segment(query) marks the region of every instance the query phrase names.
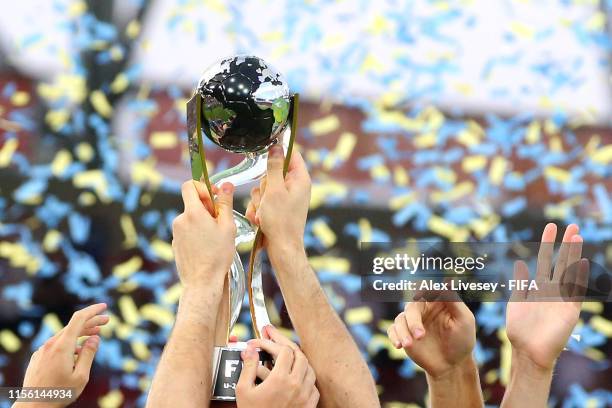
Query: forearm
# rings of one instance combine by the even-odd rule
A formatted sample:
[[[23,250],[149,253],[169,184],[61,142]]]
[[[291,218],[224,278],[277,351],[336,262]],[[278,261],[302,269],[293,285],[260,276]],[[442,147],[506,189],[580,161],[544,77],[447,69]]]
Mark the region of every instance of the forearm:
[[[510,380],[505,392],[501,407],[506,408],[524,407],[527,406],[536,408],[540,407],[545,408],[548,400],[552,378],[552,369],[540,367],[536,365],[526,357],[513,350]]]
[[[164,350],[151,386],[146,406],[152,408],[163,407],[208,407],[210,402],[212,359],[215,331],[215,325],[221,297],[222,287],[219,289],[202,291],[185,289],[180,299],[175,325],[169,340]]]
[[[436,377],[427,375],[427,380],[429,388],[430,406],[433,408],[456,406],[460,400],[460,407],[480,408],[484,407],[477,365],[471,356],[465,360],[465,362],[448,372]]]
[[[356,407],[371,407],[379,405],[376,389],[370,372],[349,332],[328,301],[326,296],[320,285],[315,273],[309,265],[304,249],[298,245],[292,247],[288,245],[282,247],[278,246],[270,252],[270,258],[278,279],[292,323],[300,339],[302,348],[317,376],[317,386],[321,394],[320,404],[325,407],[347,406]]]

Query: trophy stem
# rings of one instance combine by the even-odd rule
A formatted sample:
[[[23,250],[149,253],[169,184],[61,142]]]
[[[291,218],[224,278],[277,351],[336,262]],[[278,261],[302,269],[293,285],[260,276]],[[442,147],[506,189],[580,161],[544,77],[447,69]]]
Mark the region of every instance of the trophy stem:
[[[266,172],[268,152],[267,152],[250,153],[245,156],[245,159],[235,166],[210,176],[210,182],[215,185],[219,186],[226,182],[231,182],[234,186],[238,186],[262,179]]]

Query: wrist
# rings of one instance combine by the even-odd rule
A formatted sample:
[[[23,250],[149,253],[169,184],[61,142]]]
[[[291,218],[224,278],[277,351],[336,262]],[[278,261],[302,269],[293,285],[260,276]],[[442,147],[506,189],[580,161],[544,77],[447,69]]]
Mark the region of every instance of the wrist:
[[[266,238],[268,241],[267,250],[272,262],[276,260],[289,258],[294,259],[296,257],[307,259],[304,243],[302,237],[296,238],[283,239],[273,240],[267,237]]]
[[[455,383],[458,381],[464,381],[478,376],[478,367],[472,355],[469,355],[462,361],[456,364],[438,372],[426,372],[428,383],[435,383],[442,384],[451,382]]]
[[[205,295],[213,295],[221,290],[231,266],[222,265],[201,265],[199,272],[191,274],[191,279],[181,279],[181,284],[183,289],[182,293]]]
[[[545,366],[535,362],[528,354],[519,349],[512,349],[511,373],[511,377],[519,373],[522,378],[526,376],[534,380],[547,380],[552,377],[554,361],[549,365]]]

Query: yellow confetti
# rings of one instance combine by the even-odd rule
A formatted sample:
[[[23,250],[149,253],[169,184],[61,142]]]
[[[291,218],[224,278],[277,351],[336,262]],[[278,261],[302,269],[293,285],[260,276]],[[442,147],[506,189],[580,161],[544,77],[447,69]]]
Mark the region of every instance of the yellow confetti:
[[[14,106],[21,107],[27,105],[30,101],[30,94],[24,91],[17,91],[12,94],[11,98],[11,102]]]
[[[110,117],[113,111],[113,109],[105,95],[101,90],[93,90],[90,95],[90,101],[95,110],[102,116],[106,118]]]
[[[126,279],[141,268],[143,263],[141,256],[134,256],[126,261],[118,265],[113,268],[113,275],[120,279]]]
[[[477,238],[480,239],[484,238],[486,236],[498,226],[502,219],[496,214],[492,214],[487,217],[482,218],[474,220],[470,222],[470,227],[474,232]]]
[[[72,157],[69,151],[63,149],[58,151],[55,157],[51,163],[51,170],[53,175],[57,177],[61,176],[72,162]]]
[[[40,266],[40,260],[33,254],[29,253],[27,249],[22,245],[18,243],[14,243],[5,241],[0,241],[0,258],[4,258],[9,260],[9,266],[16,268],[25,268],[27,275],[34,275],[38,270]]]
[[[450,222],[439,216],[433,215],[428,222],[428,227],[431,231],[449,239],[450,241],[459,242],[465,241],[469,236],[469,232],[466,228],[462,228],[453,223]]]
[[[516,36],[520,38],[529,40],[533,38],[535,34],[535,29],[529,26],[522,22],[518,21],[513,21],[510,26],[510,29]]]
[[[563,151],[563,145],[559,136],[558,135],[554,135],[553,137],[552,135],[549,141],[549,149],[551,152],[562,153]]]
[[[167,261],[173,261],[174,257],[172,246],[168,243],[159,239],[155,239],[151,244],[151,250],[161,259]]]
[[[591,159],[592,161],[602,165],[609,165],[612,161],[612,144],[610,144],[600,148],[591,155]]]
[[[590,320],[590,326],[595,330],[601,333],[607,337],[612,337],[612,321],[608,320],[601,316],[593,316]]]
[[[178,144],[178,138],[176,133],[171,131],[159,131],[151,133],[150,144],[154,149],[168,149],[176,147]]]
[[[364,307],[359,307],[346,310],[345,315],[345,320],[349,325],[362,324],[366,324],[372,321],[373,315],[372,310],[366,306],[362,306]]]
[[[375,334],[372,338],[367,347],[368,351],[371,355],[378,351],[381,348],[386,349],[388,353],[390,358],[394,360],[401,360],[406,359],[406,355],[403,349],[395,349],[386,335],[379,334]]]
[[[561,183],[565,183],[571,179],[571,173],[561,168],[553,166],[547,166],[544,170],[544,174],[547,178],[552,179],[556,181]]]
[[[465,181],[456,185],[451,189],[447,191],[435,191],[431,193],[431,198],[433,202],[437,203],[454,201],[472,193],[475,188],[474,184],[470,181]]]
[[[525,141],[529,144],[533,144],[537,143],[540,139],[541,133],[541,123],[538,121],[534,121],[529,124],[525,136]]]
[[[127,372],[128,373],[134,372],[138,367],[138,362],[135,360],[130,358],[126,358],[123,362],[123,371]]]
[[[385,65],[380,58],[370,52],[364,59],[361,68],[361,72],[371,72],[380,73],[384,72]]]
[[[141,340],[136,340],[132,342],[131,343],[131,348],[134,355],[135,356],[141,360],[147,360],[150,358],[151,354],[145,342]]]
[[[96,197],[93,193],[86,191],[81,193],[80,193],[78,197],[78,204],[84,207],[90,206],[96,203]]]
[[[315,120],[311,122],[309,128],[312,133],[316,136],[320,136],[324,134],[330,133],[336,130],[340,127],[340,121],[336,115],[330,115],[323,118]]]
[[[459,142],[469,147],[477,145],[480,141],[480,137],[478,133],[474,132],[472,129],[468,128],[463,130],[458,134],[457,139]]]
[[[59,247],[62,238],[62,234],[58,231],[53,229],[47,232],[43,240],[43,249],[47,252],[55,252]]]
[[[126,33],[128,37],[128,38],[132,39],[136,38],[139,34],[141,30],[141,25],[139,21],[137,20],[131,20],[128,24],[126,28]]]
[[[7,352],[12,353],[18,351],[21,347],[21,341],[18,336],[16,336],[11,330],[6,329],[1,331],[0,332],[0,344]]]
[[[386,165],[381,163],[381,164],[376,165],[371,167],[370,172],[372,178],[377,179],[386,179],[390,176],[390,172],[387,166]]]
[[[67,122],[70,117],[70,112],[66,109],[58,109],[54,110],[49,110],[45,116],[45,121],[48,123],[52,130],[57,131],[61,130]]]
[[[415,201],[416,197],[414,192],[410,192],[405,194],[394,196],[390,199],[389,204],[389,208],[393,210],[398,210],[403,207]]]
[[[87,95],[87,88],[85,79],[83,75],[61,74],[56,76],[54,84],[40,84],[37,88],[38,92],[43,98],[53,102],[65,98],[68,102],[78,104],[83,102]]]
[[[414,142],[413,142],[415,146],[416,147],[420,149],[432,147],[436,145],[437,143],[437,135],[434,133],[427,133],[425,134],[419,135],[414,138]]]
[[[137,325],[140,320],[140,316],[136,305],[131,297],[127,295],[119,297],[118,303],[119,309],[123,318],[125,322],[131,325]]]
[[[318,207],[324,203],[330,195],[335,197],[342,198],[346,196],[348,192],[348,187],[344,184],[333,181],[328,181],[326,182],[313,184],[312,188],[311,197],[310,208],[313,209]]]
[[[182,286],[180,283],[176,283],[173,285],[165,291],[162,297],[162,302],[165,304],[176,304],[180,298],[180,297],[182,293]]]
[[[115,94],[120,93],[124,91],[128,88],[129,84],[129,80],[126,74],[124,73],[119,73],[114,79],[111,84],[110,86],[110,90]]]
[[[587,357],[595,361],[602,361],[606,360],[607,357],[605,353],[600,350],[595,348],[590,347],[585,349],[584,348],[583,352]]]
[[[350,261],[345,258],[329,256],[314,256],[309,258],[309,262],[313,269],[318,270],[324,270],[328,272],[343,274],[348,273],[350,269]]]
[[[139,286],[137,282],[132,280],[128,280],[128,281],[121,282],[117,287],[117,291],[121,293],[129,293],[133,291],[139,287],[137,286]]]
[[[397,166],[394,168],[393,177],[394,181],[397,186],[406,186],[409,184],[410,180],[408,173],[405,168],[401,166]]]
[[[498,156],[493,159],[489,171],[489,178],[492,184],[496,185],[500,185],[503,180],[507,165],[507,162],[505,158],[501,156]]]
[[[137,234],[131,218],[128,214],[122,214],[120,218],[120,223],[124,236],[123,248],[130,248],[134,247],[137,243]]]
[[[132,181],[136,184],[142,185],[147,183],[154,188],[160,185],[163,180],[163,176],[155,167],[155,161],[152,157],[148,159],[143,161],[138,161],[133,164],[132,169]]]
[[[100,408],[119,408],[122,404],[124,400],[124,396],[120,390],[113,390],[108,393],[102,397],[98,398],[98,404]]]
[[[486,166],[487,162],[486,156],[482,155],[474,155],[470,156],[463,157],[462,164],[462,169],[466,172],[471,173],[482,169]]]
[[[323,220],[318,220],[313,223],[312,227],[314,235],[318,238],[325,247],[330,247],[335,244],[337,239],[335,234]]]
[[[10,138],[12,139],[8,139],[0,149],[0,168],[7,167],[10,163],[14,153],[17,150],[19,143],[18,139],[14,138]]]
[[[108,194],[108,183],[105,175],[102,170],[90,170],[75,174],[73,178],[73,184],[78,188],[91,188],[102,202],[110,202],[110,198]]]
[[[360,218],[358,222],[360,234],[359,241],[364,242],[371,242],[372,240],[372,228],[371,224],[368,219],[364,218]]]
[[[446,167],[436,167],[434,171],[435,177],[439,180],[445,183],[449,184],[453,184],[456,182],[457,176],[455,172],[451,169]]]
[[[71,17],[75,17],[81,15],[87,11],[87,6],[86,2],[82,0],[77,0],[79,1],[74,1],[69,4],[68,11],[68,15]]]
[[[246,339],[249,334],[249,328],[245,325],[241,323],[236,323],[232,329],[231,334],[237,336],[238,340],[242,340]],[[273,320],[272,317],[271,320]]]
[[[497,370],[493,369],[491,370],[489,370],[485,375],[485,381],[487,384],[491,384],[497,381],[498,377],[498,373]]]
[[[603,303],[601,302],[583,302],[582,306],[582,310],[586,312],[594,313],[595,314],[599,314],[603,312]]]
[[[588,30],[593,31],[599,31],[605,28],[606,16],[602,11],[598,11],[586,22],[585,26]]]
[[[43,325],[44,325],[50,329],[54,334],[58,332],[64,327],[57,315],[53,313],[49,313],[43,317]]]
[[[93,148],[92,148],[91,144],[84,142],[82,142],[77,145],[75,149],[75,153],[77,157],[81,162],[86,163],[90,162],[94,156],[95,153]]]
[[[357,141],[357,137],[353,133],[349,132],[344,132],[340,137],[337,144],[335,149],[326,156],[323,162],[323,166],[325,170],[330,170],[340,162],[346,161],[350,156],[355,146]]]
[[[143,319],[153,322],[160,326],[164,326],[171,325],[174,321],[175,316],[171,311],[159,305],[150,303],[142,306],[140,310]]]

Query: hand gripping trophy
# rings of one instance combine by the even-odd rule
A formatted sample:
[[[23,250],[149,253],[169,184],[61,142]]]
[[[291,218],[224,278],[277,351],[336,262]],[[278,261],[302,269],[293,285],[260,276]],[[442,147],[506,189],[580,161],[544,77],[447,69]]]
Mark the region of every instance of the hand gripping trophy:
[[[236,186],[255,181],[265,176],[269,147],[281,142],[285,151],[284,173],[287,169],[296,131],[298,94],[291,94],[283,76],[258,57],[240,55],[223,59],[209,67],[204,73],[192,97],[187,104],[187,122],[192,175],[193,179],[205,183],[211,196],[213,184],[219,186],[228,181]],[[245,292],[248,288],[250,311],[255,336],[259,338],[263,327],[269,323],[262,286],[262,263],[259,255],[263,239],[260,230],[256,231],[244,215],[234,210],[234,220],[237,226],[236,245],[254,240],[247,275],[244,270],[240,257],[236,251],[224,288],[224,294],[216,329],[212,399],[225,400],[235,400],[234,387],[240,372],[240,346],[228,346],[230,331],[238,318]],[[245,158],[236,166],[210,176],[207,171],[203,136],[227,151],[244,154]]]

